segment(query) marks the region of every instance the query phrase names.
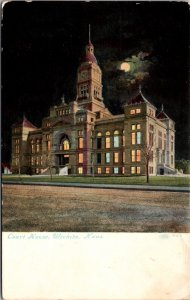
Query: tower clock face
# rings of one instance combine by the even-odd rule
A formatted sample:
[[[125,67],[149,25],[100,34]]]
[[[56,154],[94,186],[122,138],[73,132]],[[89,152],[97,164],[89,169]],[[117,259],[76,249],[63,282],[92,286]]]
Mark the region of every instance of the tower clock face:
[[[82,71],[80,75],[80,78],[83,79],[87,79],[88,77],[88,71]]]

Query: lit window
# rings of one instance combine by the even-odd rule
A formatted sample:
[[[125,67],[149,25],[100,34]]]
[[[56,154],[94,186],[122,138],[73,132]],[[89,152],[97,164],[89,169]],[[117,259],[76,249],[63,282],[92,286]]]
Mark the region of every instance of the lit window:
[[[139,167],[137,167],[137,174],[140,174],[141,172],[141,168]]]
[[[136,167],[131,167],[131,174],[135,174],[136,172]]]
[[[106,153],[106,163],[110,163],[110,153]]]
[[[131,153],[131,161],[134,162],[135,162],[135,150],[132,150]]]
[[[122,167],[122,174],[126,173],[125,172],[125,167]]]
[[[101,174],[102,172],[102,171],[101,167],[98,167],[97,170],[98,174]]]
[[[69,150],[70,147],[69,142],[68,140],[64,140],[63,143],[63,150]]]
[[[106,148],[110,148],[110,137],[106,137]]]
[[[118,163],[119,161],[119,153],[118,152],[114,152],[114,163]]]
[[[131,110],[130,111],[131,116],[132,115],[135,114],[135,110],[133,109]]]
[[[110,131],[107,131],[106,134],[106,136],[110,135]]]
[[[137,150],[136,153],[136,161],[139,162],[141,161],[141,150]]]
[[[36,157],[36,165],[39,165],[39,157]]]
[[[137,124],[136,129],[137,127],[137,130],[141,129],[141,124]]]
[[[83,147],[83,138],[81,136],[78,140],[78,145],[79,149],[82,149]]]
[[[110,168],[108,167],[107,166],[105,170],[107,175],[108,174],[110,173]]]
[[[32,155],[31,160],[31,165],[34,165],[34,157]]]
[[[103,133],[99,132],[98,131],[97,136],[101,137],[103,135],[101,134]]]
[[[136,134],[135,133],[131,133],[131,141],[132,145],[135,145],[136,143]]]
[[[114,167],[114,174],[118,174],[119,172],[119,168],[118,167]]]
[[[79,153],[78,158],[79,163],[83,163],[83,153]]]
[[[137,109],[136,110],[137,115],[139,113],[141,113],[141,109],[139,108]]]
[[[136,125],[133,124],[131,127],[132,130],[136,130]]]
[[[48,152],[49,150],[50,152],[51,146],[50,141],[47,141],[46,144]]]
[[[83,167],[79,167],[78,170],[78,174],[83,174]]]
[[[137,132],[137,144],[141,144],[141,132]]]

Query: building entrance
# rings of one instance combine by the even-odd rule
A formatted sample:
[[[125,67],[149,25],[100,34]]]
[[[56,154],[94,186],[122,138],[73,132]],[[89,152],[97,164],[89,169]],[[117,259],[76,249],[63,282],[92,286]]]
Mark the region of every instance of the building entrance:
[[[66,166],[64,165],[69,164],[69,155],[67,154],[62,154],[58,156],[59,158],[59,166]]]

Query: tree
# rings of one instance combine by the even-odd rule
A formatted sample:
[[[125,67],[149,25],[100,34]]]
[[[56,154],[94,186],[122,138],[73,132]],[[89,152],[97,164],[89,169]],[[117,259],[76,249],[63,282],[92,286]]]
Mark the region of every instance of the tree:
[[[145,143],[141,148],[143,158],[144,158],[146,169],[146,182],[149,183],[149,164],[150,162],[153,158],[153,144],[150,144],[150,145],[147,143]]]
[[[51,152],[49,152],[46,157],[46,164],[48,168],[50,174],[51,182],[52,180],[52,167],[53,165],[52,160],[52,156]]]

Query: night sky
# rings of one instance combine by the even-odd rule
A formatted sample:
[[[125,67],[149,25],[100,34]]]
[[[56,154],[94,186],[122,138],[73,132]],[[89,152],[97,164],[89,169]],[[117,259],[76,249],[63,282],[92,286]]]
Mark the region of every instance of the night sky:
[[[189,136],[188,69],[189,23],[189,9],[187,3],[179,2],[143,2],[139,3],[131,2],[45,2],[14,2],[6,3],[3,10],[2,30],[2,162],[10,162],[11,132],[11,125],[22,117],[24,113],[33,124],[40,127],[42,118],[48,115],[49,107],[60,102],[60,98],[64,94],[66,102],[75,100],[76,94],[76,72],[84,52],[84,48],[88,40],[88,24],[91,24],[91,39],[95,49],[95,55],[103,73],[103,90],[104,102],[113,114],[122,113],[122,106],[129,98],[136,94],[141,83],[143,93],[159,110],[163,103],[165,111],[176,123],[176,153],[177,159],[188,158],[190,141]],[[130,70],[126,72],[119,70],[122,61],[127,61],[130,65]]]

